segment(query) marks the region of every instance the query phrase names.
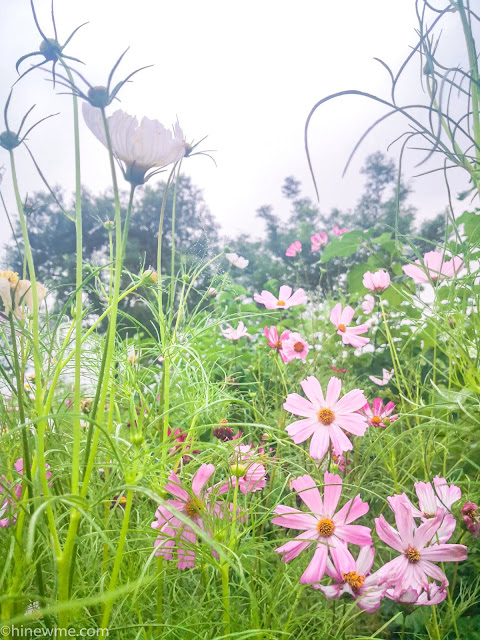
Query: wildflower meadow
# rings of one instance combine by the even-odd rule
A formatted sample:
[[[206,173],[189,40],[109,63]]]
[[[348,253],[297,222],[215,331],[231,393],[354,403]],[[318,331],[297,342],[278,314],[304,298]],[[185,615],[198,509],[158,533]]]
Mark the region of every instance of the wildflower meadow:
[[[17,204],[8,217],[16,237],[0,275],[0,609],[3,636],[65,634],[128,639],[203,640],[357,640],[384,639],[453,640],[480,638],[480,315],[480,212],[480,78],[478,60],[479,7],[471,0],[417,0],[418,38],[399,70],[382,63],[391,79],[391,95],[385,98],[347,87],[306,106],[305,155],[320,200],[322,180],[312,158],[311,126],[327,102],[367,100],[386,111],[352,142],[353,153],[376,126],[391,116],[405,120],[405,134],[397,141],[399,186],[404,154],[417,154],[419,174],[426,159],[448,178],[451,171],[466,171],[470,189],[461,195],[463,213],[457,215],[447,201],[440,238],[434,240],[403,232],[404,215],[399,188],[392,199],[389,224],[357,228],[338,218],[329,226],[313,225],[307,215],[283,243],[270,273],[250,270],[266,249],[243,246],[240,239],[211,253],[185,258],[187,237],[178,232],[184,222],[185,165],[214,157],[203,140],[187,140],[179,121],[172,126],[126,114],[117,101],[126,83],[142,83],[142,69],[131,71],[125,51],[105,74],[105,85],[94,85],[74,46],[77,30],[59,40],[53,4],[51,24],[40,24],[33,0],[30,17],[39,32],[40,48],[10,62],[19,75],[4,106],[0,148],[3,187],[10,180]],[[16,165],[46,118],[35,119],[30,103],[22,106],[16,92],[42,72],[71,114],[71,129],[60,132],[73,140],[75,155],[58,160],[72,165],[77,185],[72,202],[65,201],[42,172],[42,157],[32,157],[58,221],[68,225],[69,284],[56,286],[54,261],[39,263],[39,233],[54,231],[38,215],[48,205],[33,201]],[[97,263],[84,250],[95,230],[85,228],[81,141],[88,136],[102,148],[111,177],[111,198],[96,222],[107,247]],[[141,198],[155,206],[155,229],[148,232],[157,258],[146,263],[139,242],[136,263],[128,260],[136,227],[143,223],[137,209]],[[463,64],[436,51],[444,29],[452,22],[461,28]],[[419,66],[418,104],[403,104],[395,91],[409,63]],[[163,117],[159,105],[145,105],[145,112]],[[151,190],[162,179],[162,191]]]

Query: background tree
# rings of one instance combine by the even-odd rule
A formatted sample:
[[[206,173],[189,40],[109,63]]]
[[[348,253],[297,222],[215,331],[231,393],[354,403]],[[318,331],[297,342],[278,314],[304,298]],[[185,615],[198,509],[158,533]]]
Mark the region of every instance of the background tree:
[[[39,280],[46,283],[55,290],[55,312],[60,310],[74,290],[75,274],[75,237],[74,224],[62,210],[68,209],[65,195],[57,188],[53,195],[41,192],[35,193],[26,207],[31,246]],[[175,240],[176,246],[176,273],[181,274],[218,253],[218,236],[217,225],[205,203],[201,191],[192,185],[190,178],[184,176],[179,178],[177,187]],[[84,190],[82,201],[83,234],[84,238],[83,257],[87,267],[85,274],[100,267],[105,267],[99,279],[92,278],[85,290],[86,302],[90,307],[90,313],[94,315],[100,311],[105,293],[101,286],[108,288],[108,264],[110,259],[109,238],[108,222],[114,218],[114,203],[110,194],[95,196]],[[125,270],[122,286],[127,286],[129,279],[128,271],[136,275],[144,268],[157,267],[157,240],[161,206],[166,184],[161,182],[156,185],[137,192],[132,214],[124,264]],[[151,320],[150,310],[141,296],[133,294],[122,301],[120,310],[124,313],[123,329],[133,326],[126,316],[131,316],[147,326]],[[169,270],[171,260],[173,187],[167,193],[162,251],[162,272]],[[21,252],[12,240],[6,248],[7,265],[21,273],[23,269],[21,232],[17,224],[16,233]],[[203,275],[195,285],[203,292],[210,282],[211,271]],[[190,303],[194,305],[200,300],[200,295],[193,292]]]

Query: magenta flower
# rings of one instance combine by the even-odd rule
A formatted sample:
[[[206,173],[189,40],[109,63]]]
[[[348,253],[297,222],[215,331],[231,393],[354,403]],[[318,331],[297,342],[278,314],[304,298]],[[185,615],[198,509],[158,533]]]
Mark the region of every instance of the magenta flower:
[[[327,564],[327,559],[329,552],[335,566],[342,566],[349,561],[348,543],[364,546],[372,544],[370,530],[367,526],[349,524],[369,511],[369,505],[361,500],[359,495],[345,504],[339,511],[335,513],[340,497],[342,488],[342,477],[327,472],[324,476],[324,495],[323,500],[314,480],[308,475],[301,476],[290,483],[312,513],[306,513],[285,505],[278,505],[273,512],[277,515],[271,522],[280,526],[303,531],[300,535],[275,550],[288,562],[299,555],[305,549],[316,543],[316,548],[312,559],[300,579],[301,583],[311,584],[319,581],[323,578]]]
[[[295,415],[306,418],[295,422],[285,428],[296,445],[313,436],[310,445],[310,454],[312,458],[318,459],[323,457],[327,451],[331,441],[334,454],[339,455],[354,448],[344,431],[360,436],[363,436],[368,425],[365,417],[359,414],[358,410],[365,404],[366,400],[362,390],[356,389],[349,392],[339,400],[342,384],[340,379],[333,377],[329,380],[325,399],[319,382],[314,376],[310,376],[300,384],[308,400],[296,393],[289,394],[283,406],[285,410]]]
[[[0,478],[0,527],[8,528],[14,525],[17,520],[17,514],[18,504],[22,495],[22,481],[11,483],[4,474]],[[15,473],[22,477],[24,472],[23,458],[19,458],[14,464]],[[51,478],[51,474],[48,470],[46,474],[47,479]],[[45,467],[47,470],[51,468],[47,463]]]
[[[346,228],[342,228],[342,229],[337,226],[334,226],[333,231],[333,233],[337,236],[339,236],[349,231],[350,230]]]
[[[213,515],[221,517],[222,513],[220,507],[211,501],[211,492],[203,488],[215,470],[214,464],[203,464],[192,478],[191,490],[187,491],[182,485],[178,477],[173,471],[170,475],[168,482],[164,488],[176,498],[167,500],[165,506],[159,505],[155,515],[157,520],[152,523],[151,527],[160,531],[154,545],[157,549],[155,555],[161,555],[167,560],[173,560],[173,555],[176,551],[178,569],[193,568],[195,564],[195,552],[193,548],[197,542],[197,535],[193,529],[178,518],[166,505],[170,505],[189,519],[202,530],[208,532],[208,524]]]
[[[350,345],[356,348],[366,345],[371,339],[360,337],[360,334],[366,333],[369,327],[365,324],[360,325],[348,326],[352,320],[355,312],[351,306],[346,306],[342,311],[342,307],[341,303],[337,303],[333,309],[330,316],[330,320],[337,328],[337,334],[341,336],[343,344]]]
[[[227,324],[227,328],[225,329],[221,328],[221,331],[224,337],[233,341],[233,342],[237,342],[241,338],[249,335],[245,326],[241,320],[235,330],[231,325]]]
[[[340,569],[332,563],[330,559],[327,560],[326,572],[336,583],[327,586],[321,585],[313,585],[313,589],[319,589],[328,599],[339,598],[345,593],[351,595],[357,602],[358,607],[370,613],[377,610],[385,594],[385,586],[378,586],[376,573],[370,574],[375,555],[375,549],[370,546],[365,546],[360,550],[356,562],[350,553],[348,553],[349,558]]]
[[[427,283],[431,281],[435,282],[443,277],[455,277],[464,265],[463,260],[459,257],[454,257],[447,261],[445,254],[439,251],[432,251],[425,254],[422,261],[416,259],[415,263],[403,266],[404,273],[412,278],[415,284]]]
[[[335,365],[329,367],[331,370],[337,372],[341,374],[346,373],[347,369],[346,368],[344,369],[336,368],[338,367],[334,366]]]
[[[372,292],[383,291],[391,284],[390,276],[387,271],[383,270],[378,270],[373,273],[369,271],[366,272],[363,277],[363,285]]]
[[[230,467],[233,475],[224,483],[218,484],[218,494],[220,495],[228,492],[233,487],[237,485],[243,495],[262,490],[266,484],[266,468],[258,462],[259,458],[259,452],[257,453],[252,445],[237,445],[233,456],[230,461]]]
[[[394,374],[394,368],[389,371],[387,369],[383,368],[382,373],[382,378],[380,378],[373,376],[368,376],[370,380],[379,386],[386,386]]]
[[[389,402],[383,407],[383,400],[379,398],[375,398],[371,405],[367,402],[361,410],[365,414],[369,426],[381,427],[384,428],[390,425],[390,423],[398,419],[398,414],[391,415],[396,406],[393,402]]]
[[[311,251],[314,252],[318,251],[321,247],[322,246],[326,245],[328,241],[328,237],[326,233],[322,231],[322,232],[314,234],[314,235],[310,237],[311,243]]]
[[[474,503],[467,501],[462,507],[461,511],[462,515],[462,519],[465,525],[467,530],[472,534],[474,539],[476,540],[480,533],[480,515],[478,511],[478,506]]]
[[[444,572],[433,562],[458,561],[465,560],[467,556],[467,548],[462,544],[436,544],[436,534],[443,520],[443,512],[439,509],[434,517],[427,520],[417,527],[410,507],[401,501],[389,502],[394,511],[398,531],[388,523],[383,515],[375,520],[377,534],[381,540],[401,554],[383,566],[377,573],[379,577],[379,583],[386,582],[388,587],[394,587],[393,595],[396,599],[402,592],[412,588],[419,593],[424,589],[428,589],[429,577],[440,582],[443,588],[449,585]]]
[[[267,339],[267,344],[272,348],[277,350],[283,362],[285,363],[289,361],[286,357],[283,351],[283,345],[285,341],[289,338],[291,332],[288,330],[283,331],[283,333],[279,336],[277,329],[273,326],[269,327],[264,327],[264,333]]]
[[[292,294],[292,288],[288,286],[284,285],[280,287],[278,300],[271,292],[264,290],[259,294],[254,294],[254,300],[259,303],[264,305],[268,310],[277,309],[287,309],[290,307],[307,303],[307,297],[303,289],[299,289]]]
[[[445,599],[447,595],[447,590],[435,583],[430,583],[424,592],[419,592],[414,589],[408,589],[395,596],[395,590],[392,588],[386,590],[385,595],[390,599],[402,604],[409,604],[415,606],[419,606],[436,605],[442,603]]]
[[[302,245],[299,241],[295,241],[291,244],[290,244],[285,253],[286,257],[294,257],[299,253],[300,253],[302,249]]]
[[[301,337],[299,333],[291,332],[287,339],[283,342],[282,349],[282,359],[285,358],[283,362],[289,362],[295,359],[301,359],[304,363],[310,349],[309,344]]]
[[[368,294],[364,296],[364,300],[362,303],[362,309],[364,313],[364,314],[369,315],[368,314],[372,313],[375,307],[375,300],[373,296],[369,294]]]

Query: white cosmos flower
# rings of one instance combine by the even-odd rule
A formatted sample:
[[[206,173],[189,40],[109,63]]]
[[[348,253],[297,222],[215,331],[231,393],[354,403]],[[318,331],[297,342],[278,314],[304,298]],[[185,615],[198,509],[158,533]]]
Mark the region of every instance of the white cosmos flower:
[[[11,292],[10,283],[6,277],[0,277],[0,297],[3,302],[4,308],[7,315],[11,311],[12,305]]]
[[[235,253],[228,253],[226,254],[226,258],[230,263],[231,265],[241,269],[244,269],[248,266],[249,262],[248,260],[242,257]]]
[[[138,125],[138,119],[121,110],[117,110],[107,118],[113,152],[117,159],[124,162],[125,166],[124,175],[126,180],[135,186],[142,184],[156,171],[147,176],[147,172],[151,169],[159,169],[176,162],[185,156],[186,146],[183,132],[177,122],[174,127],[173,133],[165,128],[158,120],[154,120],[144,117]],[[82,106],[84,119],[90,130],[104,146],[108,148],[101,109],[91,106],[88,102],[84,102]]]

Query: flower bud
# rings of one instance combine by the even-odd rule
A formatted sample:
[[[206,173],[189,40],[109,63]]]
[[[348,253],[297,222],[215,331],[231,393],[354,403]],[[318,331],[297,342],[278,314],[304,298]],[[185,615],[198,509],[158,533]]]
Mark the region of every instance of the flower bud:
[[[108,88],[103,86],[96,86],[90,88],[88,92],[88,98],[91,105],[98,108],[105,108],[111,101]]]
[[[114,229],[115,225],[114,221],[112,220],[106,220],[104,223],[104,228],[110,231]]]

